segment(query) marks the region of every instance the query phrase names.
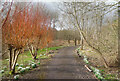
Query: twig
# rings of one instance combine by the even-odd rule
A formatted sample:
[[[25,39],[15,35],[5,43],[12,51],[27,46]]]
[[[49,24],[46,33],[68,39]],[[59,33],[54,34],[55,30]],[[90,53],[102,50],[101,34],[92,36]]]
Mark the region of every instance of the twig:
[[[88,71],[92,72],[92,71],[86,64],[85,67],[86,67]]]

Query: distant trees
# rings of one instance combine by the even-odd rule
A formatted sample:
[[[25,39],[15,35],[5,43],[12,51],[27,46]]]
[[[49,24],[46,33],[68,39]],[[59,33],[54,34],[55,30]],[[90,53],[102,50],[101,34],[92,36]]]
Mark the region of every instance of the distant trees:
[[[39,4],[40,6],[36,5],[38,6],[35,8],[31,5],[26,7],[26,5],[25,3],[22,9],[20,8],[23,6],[17,5],[22,3],[19,3],[13,7],[12,10],[13,10],[9,15],[6,21],[4,26],[2,28],[2,34],[3,42],[8,45],[9,51],[9,57],[10,71],[13,73],[15,73],[15,67],[19,54],[23,53],[22,52],[22,49],[27,46],[34,60],[35,58],[36,60],[37,54],[38,49],[42,48],[46,46],[52,41],[53,37],[51,25],[51,20],[50,22],[49,16],[48,16],[44,13],[44,9],[45,8],[39,7],[43,5]]]
[[[56,36],[57,36],[56,39],[65,40],[69,41],[68,42],[68,44],[70,44],[72,40],[73,42],[74,40],[74,45],[77,45],[77,40],[79,40],[80,39],[79,34],[77,30],[69,29],[65,29],[57,31]]]

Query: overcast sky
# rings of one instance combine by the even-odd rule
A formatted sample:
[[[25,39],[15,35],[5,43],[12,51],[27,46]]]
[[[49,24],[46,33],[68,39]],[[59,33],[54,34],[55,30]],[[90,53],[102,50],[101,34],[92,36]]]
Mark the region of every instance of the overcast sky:
[[[74,2],[72,1],[85,2],[93,2],[98,1],[107,2],[105,1],[110,2],[116,2],[117,1],[118,2],[120,0],[15,0],[13,1],[23,2],[72,2],[70,1]],[[13,0],[0,0],[0,1],[4,2],[8,1],[12,1]]]
[[[75,1],[75,0],[70,0],[68,1],[68,0],[14,0],[16,2],[17,1],[17,2],[42,2],[46,4],[47,8],[49,8],[50,10],[55,11],[57,10],[57,5],[59,4],[57,2],[62,2],[62,1],[65,1],[66,2],[67,1],[67,2],[70,2],[70,1]],[[107,2],[114,2],[119,0],[97,0],[97,1],[104,1],[104,2],[107,1]],[[80,3],[81,1],[85,2],[85,1],[88,2],[88,1],[92,1],[92,2],[96,0],[84,0],[84,1],[83,0],[79,0]],[[12,1],[12,0],[1,0],[1,1]],[[59,27],[55,27],[58,28],[59,31]],[[78,1],[76,0],[76,1]]]

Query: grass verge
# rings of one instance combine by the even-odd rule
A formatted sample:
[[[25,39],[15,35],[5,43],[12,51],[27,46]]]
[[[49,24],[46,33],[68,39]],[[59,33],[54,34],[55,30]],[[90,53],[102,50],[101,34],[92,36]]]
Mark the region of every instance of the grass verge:
[[[80,50],[80,48],[77,48],[76,51],[78,51],[79,55],[84,57],[84,59],[83,59],[85,63],[89,66],[90,66],[94,73],[97,78],[104,81],[118,81],[118,76],[117,69],[113,68],[104,68],[106,67],[102,64],[97,63],[95,62],[101,60],[99,56],[98,54],[90,49],[88,50],[89,49],[85,50]],[[97,58],[98,56],[99,58]],[[114,73],[111,73],[112,72]]]
[[[40,60],[34,61],[36,60],[33,60],[31,55],[29,51],[25,51],[24,53],[20,54],[18,58],[16,67],[15,67],[16,69],[16,73],[20,73],[20,71],[18,71],[18,68],[21,67],[24,69],[24,68],[29,67],[31,68],[29,69],[33,69],[31,65],[30,64],[30,63],[33,64],[31,63],[39,65],[40,64]],[[51,50],[56,50],[62,48],[62,46],[58,46],[60,47],[54,47],[39,49],[38,52],[38,56],[37,54],[38,59],[48,59],[52,56],[47,55],[47,53]],[[1,76],[4,77],[8,77],[12,74],[9,72],[9,59],[3,59],[2,62],[2,66],[0,67],[2,70],[0,72],[0,78]],[[25,71],[26,72],[29,70]],[[51,55],[53,55],[52,53]]]

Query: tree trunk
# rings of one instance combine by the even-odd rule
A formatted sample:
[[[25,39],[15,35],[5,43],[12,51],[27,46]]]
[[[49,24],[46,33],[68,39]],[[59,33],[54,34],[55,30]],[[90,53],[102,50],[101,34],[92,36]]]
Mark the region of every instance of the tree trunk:
[[[83,37],[81,35],[81,50],[83,50]]]
[[[78,40],[78,44],[80,44],[80,40]]]
[[[12,49],[13,49],[12,46],[9,46],[9,53],[10,51],[9,58],[9,68],[10,72],[12,69],[12,52],[13,54]]]
[[[89,46],[98,53],[99,53],[102,58],[104,62],[105,67],[108,68],[108,65],[106,61],[102,55],[102,53],[97,49],[90,44],[86,39],[82,31],[81,33],[85,41],[88,45]]]
[[[77,30],[78,29],[80,34],[88,45],[89,46],[94,50],[99,53],[104,62],[105,67],[108,68],[108,65],[106,61],[102,55],[102,53],[97,49],[90,44],[89,41],[86,40],[86,37],[85,37],[83,32],[80,26],[79,25],[78,18],[77,20],[76,11],[74,7],[75,15],[75,17],[74,15],[76,22],[77,26]]]
[[[16,49],[12,52],[14,52],[12,58],[12,63],[13,63],[15,58],[16,52],[17,50]]]
[[[15,56],[14,61],[12,65],[12,74],[16,73],[15,72],[15,68],[17,61],[18,57],[20,53],[20,49],[17,54],[15,52]]]
[[[37,54],[37,49],[32,46],[28,46],[28,48],[30,52],[33,59],[36,60]]]
[[[70,40],[68,38],[68,44],[70,44]]]
[[[75,37],[74,44],[75,42],[75,47],[77,45],[77,41]]]
[[[35,48],[34,51],[34,60],[38,59],[37,58],[37,48]]]
[[[35,55],[34,54],[33,58],[35,61],[37,59]]]
[[[9,53],[10,57],[9,58],[9,65],[10,71],[13,75],[15,72],[15,67],[18,57],[18,56],[20,52],[20,50],[17,54],[16,56],[16,50],[17,52],[16,48],[13,52],[13,48],[10,44],[9,46],[10,55]]]

